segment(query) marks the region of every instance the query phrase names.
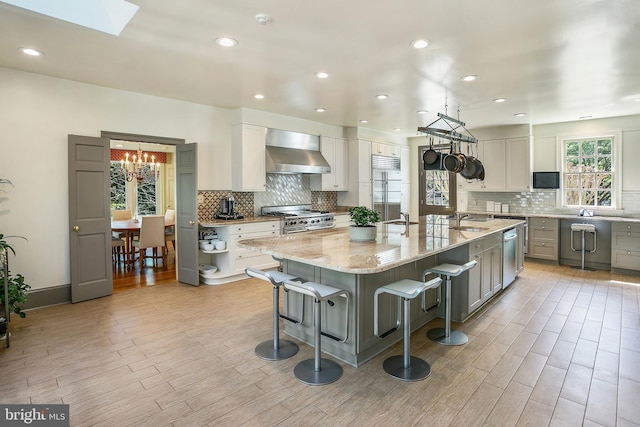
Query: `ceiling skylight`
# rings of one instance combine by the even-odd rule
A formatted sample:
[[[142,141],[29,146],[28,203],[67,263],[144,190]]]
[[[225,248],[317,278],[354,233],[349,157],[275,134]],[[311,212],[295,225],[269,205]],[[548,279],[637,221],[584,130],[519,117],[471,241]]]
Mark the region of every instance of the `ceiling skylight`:
[[[124,0],[85,0],[81,1],[73,0],[0,0],[5,3],[58,19],[110,34],[118,36],[140,7]]]

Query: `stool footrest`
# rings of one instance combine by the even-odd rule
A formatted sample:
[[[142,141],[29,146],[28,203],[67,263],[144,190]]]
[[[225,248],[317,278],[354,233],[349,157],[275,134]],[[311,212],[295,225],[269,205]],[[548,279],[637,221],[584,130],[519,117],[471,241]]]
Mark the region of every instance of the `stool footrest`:
[[[297,320],[285,315],[281,314],[279,316],[280,318],[288,321],[295,324],[299,324],[303,321],[299,320]]]

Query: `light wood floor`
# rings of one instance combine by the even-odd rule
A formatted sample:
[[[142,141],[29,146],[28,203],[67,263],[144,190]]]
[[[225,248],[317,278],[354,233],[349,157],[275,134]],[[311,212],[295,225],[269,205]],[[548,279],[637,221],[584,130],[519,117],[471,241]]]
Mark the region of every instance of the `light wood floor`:
[[[267,362],[254,357],[255,344],[271,337],[271,288],[253,278],[227,285],[192,287],[176,283],[139,287],[97,300],[30,311],[25,319],[13,318],[11,349],[0,349],[0,403],[69,403],[72,425],[131,426],[307,426],[311,425],[442,426],[586,425],[621,426],[640,425],[640,343],[639,278],[529,263],[519,279],[486,309],[459,327],[471,337],[466,346],[446,347],[428,341],[424,331],[442,322],[435,320],[412,335],[412,354],[426,359],[432,365],[433,375],[420,382],[402,382],[385,375],[380,364],[388,355],[401,353],[401,343],[357,369],[343,364],[344,376],[334,384],[318,387],[307,386],[294,379],[292,369],[299,361],[313,356],[313,349],[302,342],[299,354],[283,362]]]

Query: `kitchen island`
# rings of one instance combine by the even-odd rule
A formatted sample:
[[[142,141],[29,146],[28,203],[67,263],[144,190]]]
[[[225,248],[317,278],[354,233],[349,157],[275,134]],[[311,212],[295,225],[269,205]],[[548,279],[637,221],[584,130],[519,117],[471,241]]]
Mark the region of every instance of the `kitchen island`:
[[[373,296],[378,287],[405,278],[420,280],[423,270],[445,262],[462,264],[474,256],[472,246],[481,244],[486,239],[502,238],[502,231],[523,226],[523,220],[496,219],[481,223],[463,220],[459,226],[452,224],[447,216],[427,215],[408,226],[393,224],[378,224],[376,242],[350,242],[348,227],[254,239],[240,240],[238,246],[263,252],[282,260],[283,271],[309,281],[317,282],[347,290],[350,294],[350,315],[345,325],[346,299],[340,298],[322,306],[323,351],[353,366],[362,364],[402,338],[402,327],[380,339],[374,335]],[[302,325],[285,321],[285,333],[308,343],[313,343],[313,333],[311,301],[303,302],[305,297],[288,291],[285,295],[287,315],[295,318],[304,315]],[[419,297],[412,301],[412,330],[419,328],[438,315],[442,317],[442,310],[437,304],[439,293],[431,289],[422,302]],[[397,301],[387,294],[380,297],[379,329],[384,332],[396,328]],[[470,282],[468,273],[463,273],[453,285],[467,295],[470,289],[479,284],[480,275],[473,275]],[[462,319],[471,314],[464,307]],[[346,333],[349,338],[345,343],[339,341]]]

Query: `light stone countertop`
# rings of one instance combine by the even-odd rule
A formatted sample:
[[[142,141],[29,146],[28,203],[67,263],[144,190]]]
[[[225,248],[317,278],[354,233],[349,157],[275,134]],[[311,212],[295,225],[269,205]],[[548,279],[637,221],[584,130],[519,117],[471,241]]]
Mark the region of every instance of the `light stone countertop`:
[[[525,222],[520,220],[496,219],[484,222],[461,220],[461,226],[484,228],[480,232],[449,230],[450,221],[446,215],[428,215],[419,218],[418,224],[409,226],[407,233],[404,225],[378,224],[376,242],[350,242],[349,237],[349,227],[300,233],[286,234],[280,236],[241,240],[236,244],[240,247],[257,250],[281,258],[342,272],[357,274],[367,274],[380,272],[452,249],[494,233],[503,231]]]
[[[504,213],[480,211],[461,211],[460,214],[468,214],[472,216],[489,216],[493,215],[497,218],[502,217],[534,217],[545,218],[568,219],[573,219],[580,222],[585,221],[600,221],[619,222],[640,223],[640,217],[630,216],[617,216],[595,215],[591,217],[585,216],[579,216],[575,214],[559,213],[555,213],[551,212],[547,213],[528,213],[518,212]]]

